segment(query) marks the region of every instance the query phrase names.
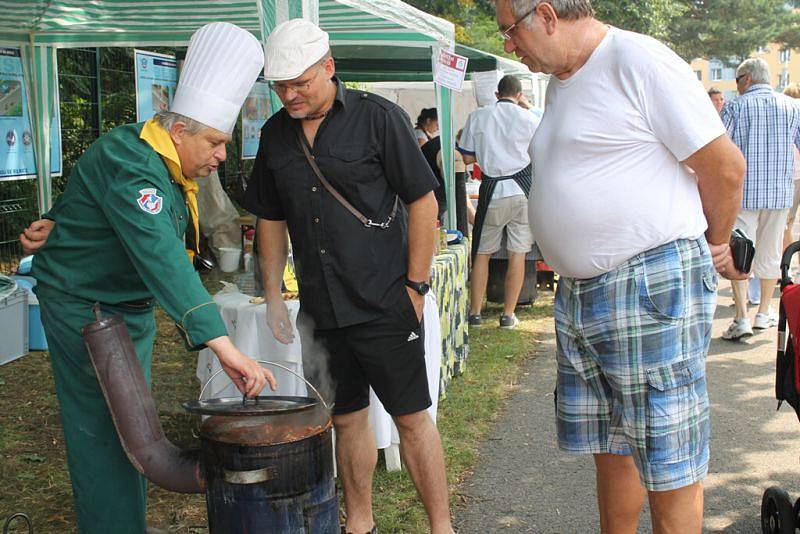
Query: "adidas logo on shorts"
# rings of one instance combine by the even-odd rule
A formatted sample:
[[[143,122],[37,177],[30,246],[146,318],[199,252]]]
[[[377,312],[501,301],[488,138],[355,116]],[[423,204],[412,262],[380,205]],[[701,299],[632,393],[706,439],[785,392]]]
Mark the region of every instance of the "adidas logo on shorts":
[[[419,335],[412,331],[409,336],[407,340],[407,342],[415,341],[415,340],[419,339]]]

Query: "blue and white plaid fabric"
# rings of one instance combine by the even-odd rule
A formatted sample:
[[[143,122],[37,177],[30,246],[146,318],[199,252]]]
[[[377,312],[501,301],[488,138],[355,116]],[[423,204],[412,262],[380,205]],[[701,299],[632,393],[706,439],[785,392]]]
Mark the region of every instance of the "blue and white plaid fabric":
[[[704,478],[708,470],[710,425],[705,366],[716,299],[717,278],[705,238],[695,240],[678,240],[639,254],[615,270],[587,281],[561,277],[558,285],[555,308],[558,368],[556,410],[559,448],[567,452],[576,453],[632,455],[644,486],[651,491],[665,491],[688,486]]]
[[[742,209],[750,210],[761,209],[785,209],[791,207],[793,198],[793,158],[792,145],[800,146],[800,108],[791,97],[774,92],[768,84],[755,84],[737,99],[726,104],[721,113],[721,117],[729,135],[745,156],[747,163]]]

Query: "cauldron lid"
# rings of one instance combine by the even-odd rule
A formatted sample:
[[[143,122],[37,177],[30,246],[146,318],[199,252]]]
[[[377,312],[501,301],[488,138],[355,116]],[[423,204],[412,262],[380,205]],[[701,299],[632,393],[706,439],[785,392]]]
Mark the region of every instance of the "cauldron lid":
[[[316,406],[319,401],[311,397],[291,396],[261,396],[252,398],[232,397],[189,401],[181,404],[188,412],[204,415],[241,416],[261,416],[278,415],[307,410]]]

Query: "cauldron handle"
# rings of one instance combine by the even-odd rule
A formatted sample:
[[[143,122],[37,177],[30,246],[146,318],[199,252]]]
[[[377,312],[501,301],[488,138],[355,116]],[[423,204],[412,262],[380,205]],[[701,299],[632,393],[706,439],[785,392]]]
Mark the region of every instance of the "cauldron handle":
[[[15,519],[19,519],[23,520],[27,525],[29,534],[33,534],[33,526],[32,522],[30,518],[27,514],[20,512],[10,515],[6,520],[3,529],[3,534],[8,534],[10,528],[12,523]]]
[[[311,388],[327,410],[331,410],[331,406],[327,404],[318,390],[307,380],[302,376],[293,370],[283,365],[273,362],[261,360],[257,360],[258,363],[274,366],[284,370],[290,373],[304,382],[307,386]],[[224,371],[224,369],[220,369],[211,375],[202,387],[199,396],[199,400],[202,400],[203,394],[210,383],[215,377]]]

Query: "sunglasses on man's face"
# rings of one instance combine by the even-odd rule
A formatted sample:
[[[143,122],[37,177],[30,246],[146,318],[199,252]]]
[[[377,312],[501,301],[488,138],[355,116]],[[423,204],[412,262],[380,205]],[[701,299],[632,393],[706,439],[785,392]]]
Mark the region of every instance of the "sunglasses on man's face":
[[[745,78],[747,75],[748,74],[743,74],[736,77],[735,80],[737,84],[741,82],[741,80]]]

